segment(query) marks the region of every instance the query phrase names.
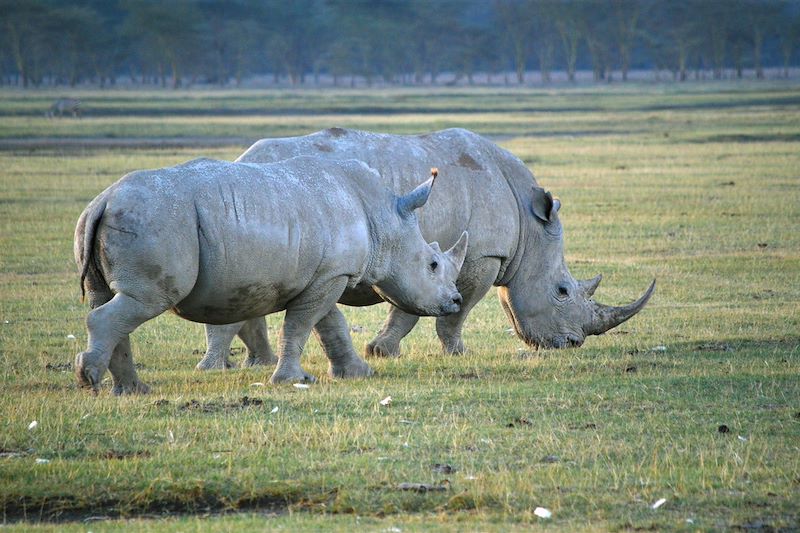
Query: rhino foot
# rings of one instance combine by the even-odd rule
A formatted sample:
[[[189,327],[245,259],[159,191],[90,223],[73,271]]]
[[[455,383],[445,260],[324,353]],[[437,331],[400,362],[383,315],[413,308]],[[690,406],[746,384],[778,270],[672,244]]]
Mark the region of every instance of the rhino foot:
[[[104,367],[102,368],[95,364],[92,357],[86,352],[81,352],[76,356],[75,365],[75,371],[79,386],[83,388],[92,389],[94,393],[97,393],[100,387],[102,376],[105,371]]]
[[[111,392],[116,396],[139,394],[148,394],[152,389],[146,384],[142,382],[137,379],[133,384],[129,385],[119,384],[115,384]]]
[[[399,343],[380,338],[376,338],[366,346],[365,352],[367,356],[384,357],[400,357],[401,352]]]
[[[206,354],[202,360],[196,365],[196,370],[209,370],[216,369],[221,370],[234,368],[234,365],[227,358],[223,357],[213,356]]]
[[[373,370],[367,363],[360,359],[357,359],[343,365],[330,365],[328,373],[331,378],[353,378],[368,377],[374,374]]]
[[[316,378],[312,375],[307,373],[301,369],[293,371],[285,369],[276,369],[270,379],[270,383],[274,384],[283,383],[293,383],[297,382],[304,383],[316,383]]]
[[[442,341],[442,347],[445,354],[452,355],[462,355],[466,353],[467,349],[464,344],[462,340],[460,338],[447,341]]]
[[[267,366],[272,366],[276,364],[279,360],[274,355],[268,354],[269,355],[255,356],[248,356],[242,364],[242,367]]]

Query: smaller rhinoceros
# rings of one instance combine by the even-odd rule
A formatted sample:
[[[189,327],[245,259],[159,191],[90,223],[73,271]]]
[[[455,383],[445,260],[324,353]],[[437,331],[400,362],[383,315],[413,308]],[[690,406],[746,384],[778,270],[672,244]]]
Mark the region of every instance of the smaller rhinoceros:
[[[75,259],[81,271],[81,287],[88,295],[92,310],[87,317],[88,349],[77,355],[75,369],[80,384],[97,390],[107,367],[112,372],[114,394],[148,391],[134,370],[129,336],[140,324],[168,310],[187,320],[224,325],[286,309],[278,361],[271,382],[315,381],[300,365],[300,354],[314,325],[336,340],[326,347],[332,377],[369,376],[373,371],[353,350],[345,320],[335,305],[345,289],[372,288],[388,301],[410,313],[438,316],[458,312],[462,299],[454,284],[466,253],[467,232],[446,254],[424,242],[414,210],[425,204],[433,184],[433,177],[400,198],[383,185],[366,164],[358,161],[327,161],[312,157],[299,157],[272,164],[248,164],[199,159],[177,166],[128,174],[96,197],[80,216],[75,233]]]

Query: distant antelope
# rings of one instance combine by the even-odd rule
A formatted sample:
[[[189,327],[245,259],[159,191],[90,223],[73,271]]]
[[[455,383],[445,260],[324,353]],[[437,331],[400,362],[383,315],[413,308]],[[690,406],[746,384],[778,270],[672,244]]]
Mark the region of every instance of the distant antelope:
[[[62,117],[66,114],[71,113],[73,117],[81,117],[81,104],[79,100],[72,98],[67,98],[63,97],[56,100],[45,114],[48,118],[52,118],[56,116]]]

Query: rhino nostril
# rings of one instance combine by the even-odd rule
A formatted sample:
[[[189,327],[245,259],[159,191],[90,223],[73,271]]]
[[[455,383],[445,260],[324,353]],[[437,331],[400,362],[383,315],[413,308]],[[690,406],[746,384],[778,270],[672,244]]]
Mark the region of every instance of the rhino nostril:
[[[461,305],[462,303],[462,296],[459,294],[456,295],[452,297],[452,302],[458,305]]]

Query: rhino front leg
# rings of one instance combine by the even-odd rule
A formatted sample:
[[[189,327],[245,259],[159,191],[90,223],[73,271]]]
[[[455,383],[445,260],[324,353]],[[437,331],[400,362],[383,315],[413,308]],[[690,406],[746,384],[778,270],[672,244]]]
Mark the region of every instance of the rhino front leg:
[[[246,322],[238,322],[233,324],[221,325],[205,324],[207,344],[207,349],[205,355],[196,366],[198,370],[221,369],[227,369],[233,367],[229,359],[230,349],[233,339],[242,328]]]
[[[265,365],[274,365],[278,360],[273,352],[269,343],[267,326],[265,318],[257,318],[246,321],[238,333],[246,347],[248,352],[246,360],[243,362],[243,366],[248,367]]]
[[[329,376],[336,378],[367,377],[372,375],[373,371],[369,365],[357,355],[353,347],[346,319],[335,305],[315,326],[314,331],[329,361]]]
[[[288,304],[281,333],[280,347],[277,366],[270,379],[270,383],[295,382],[315,382],[316,378],[304,371],[300,363],[301,354],[313,327],[333,308],[346,287],[347,277],[343,277],[324,283],[315,283]]]
[[[400,348],[400,341],[414,328],[420,317],[403,312],[397,308],[392,306],[388,316],[381,331],[367,346],[365,351],[368,356],[393,357],[399,357],[401,353]]]
[[[443,351],[448,354],[457,355],[463,354],[466,350],[465,346],[461,337],[464,322],[471,310],[491,288],[499,273],[500,263],[499,258],[485,258],[477,262],[466,264],[462,267],[462,274],[456,284],[463,299],[460,311],[454,314],[437,318],[436,323],[437,334],[442,344]]]

